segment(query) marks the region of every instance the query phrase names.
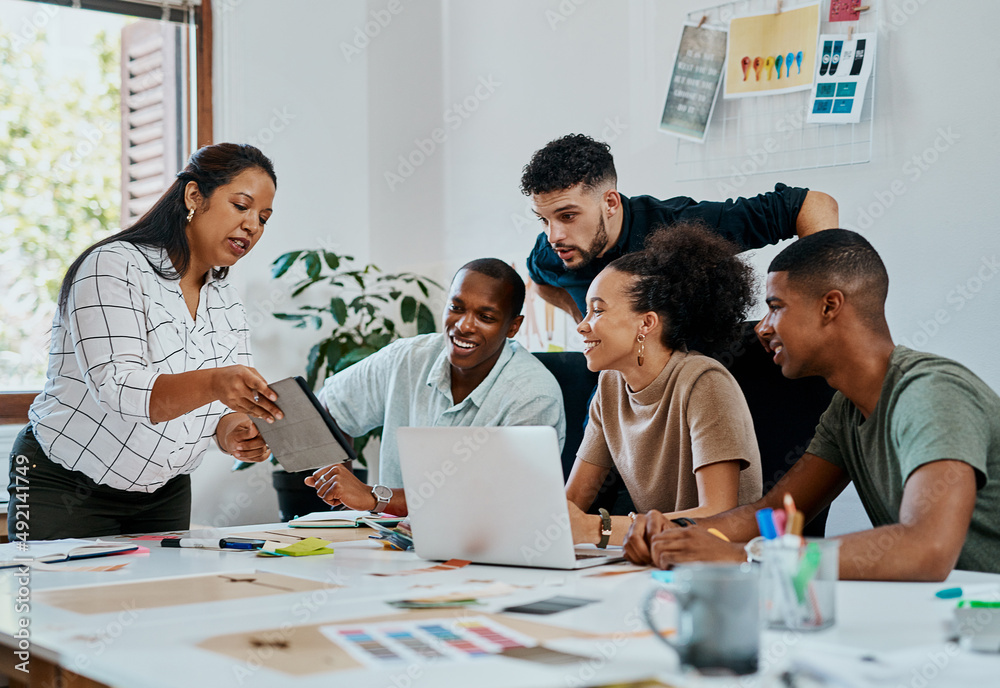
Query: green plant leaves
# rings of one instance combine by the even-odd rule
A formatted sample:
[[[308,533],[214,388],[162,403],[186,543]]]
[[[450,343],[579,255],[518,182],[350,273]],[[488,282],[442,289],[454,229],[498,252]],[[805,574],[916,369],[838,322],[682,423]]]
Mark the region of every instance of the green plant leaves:
[[[307,252],[304,258],[307,276],[312,280],[317,281],[319,280],[322,269],[322,264],[318,255],[314,252]]]
[[[273,278],[278,278],[285,274],[304,251],[293,251],[279,256],[272,264],[271,273]]]
[[[407,323],[413,322],[416,316],[417,303],[415,298],[411,296],[405,296],[400,303],[400,311],[402,320]]]
[[[348,317],[347,306],[342,298],[338,297],[333,297],[330,302],[330,311],[334,319],[338,325],[345,325]]]
[[[419,334],[426,334],[436,332],[436,327],[433,314],[430,310],[424,303],[420,303],[417,312],[417,328]]]

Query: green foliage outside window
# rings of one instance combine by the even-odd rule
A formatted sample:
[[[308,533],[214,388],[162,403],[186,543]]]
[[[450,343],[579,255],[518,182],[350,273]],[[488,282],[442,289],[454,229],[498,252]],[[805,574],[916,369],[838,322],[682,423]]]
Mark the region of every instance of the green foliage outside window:
[[[48,348],[48,335],[61,281],[70,263],[88,246],[119,228],[121,165],[119,36],[98,32],[92,47],[96,62],[73,76],[58,77],[49,57],[54,49],[42,32],[31,42],[0,25],[0,294],[0,385],[9,389],[35,387],[44,379]]]

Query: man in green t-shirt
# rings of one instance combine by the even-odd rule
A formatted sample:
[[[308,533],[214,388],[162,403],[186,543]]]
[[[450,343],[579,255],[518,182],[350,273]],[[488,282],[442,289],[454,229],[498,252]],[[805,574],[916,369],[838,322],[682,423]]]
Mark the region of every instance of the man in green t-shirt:
[[[972,372],[952,360],[894,345],[883,313],[889,278],[876,250],[861,235],[839,228],[804,237],[778,255],[770,265],[767,281],[768,315],[757,325],[757,334],[787,378],[821,375],[838,392],[820,421],[807,452],[768,494],[757,502],[699,521],[695,527],[679,528],[656,511],[636,517],[624,549],[631,561],[665,566],[689,561],[745,559],[741,545],[727,543],[706,531],[714,527],[734,541],[747,541],[758,534],[754,513],[765,506],[780,510],[786,492],[809,521],[853,481],[874,528],[840,537],[840,575],[842,579],[897,580],[943,580],[955,568],[1000,573],[1000,397]]]

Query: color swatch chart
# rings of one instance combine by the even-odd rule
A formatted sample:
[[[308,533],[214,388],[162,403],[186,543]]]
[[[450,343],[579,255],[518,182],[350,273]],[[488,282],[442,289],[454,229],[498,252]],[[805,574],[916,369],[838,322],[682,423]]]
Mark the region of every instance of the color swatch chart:
[[[514,631],[483,616],[475,617],[431,619],[418,621],[383,622],[374,624],[326,626],[320,629],[324,635],[366,666],[383,667],[398,663],[467,661],[495,655],[508,649],[534,647],[537,643],[534,639]]]
[[[875,57],[876,33],[856,34],[849,41],[846,35],[824,34],[820,36],[819,45],[821,55],[807,117],[808,123],[859,123],[865,94]]]

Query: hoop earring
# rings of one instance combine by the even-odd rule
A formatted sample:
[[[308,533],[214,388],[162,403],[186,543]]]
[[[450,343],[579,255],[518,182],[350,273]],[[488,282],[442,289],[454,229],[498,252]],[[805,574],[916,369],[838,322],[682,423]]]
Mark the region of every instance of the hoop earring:
[[[190,208],[188,213],[186,217],[186,221],[189,223],[191,222],[195,213],[195,209],[194,208]]]
[[[637,357],[637,362],[639,366],[642,366],[644,361],[644,346],[645,334],[639,333],[636,339],[639,344],[638,356]]]

